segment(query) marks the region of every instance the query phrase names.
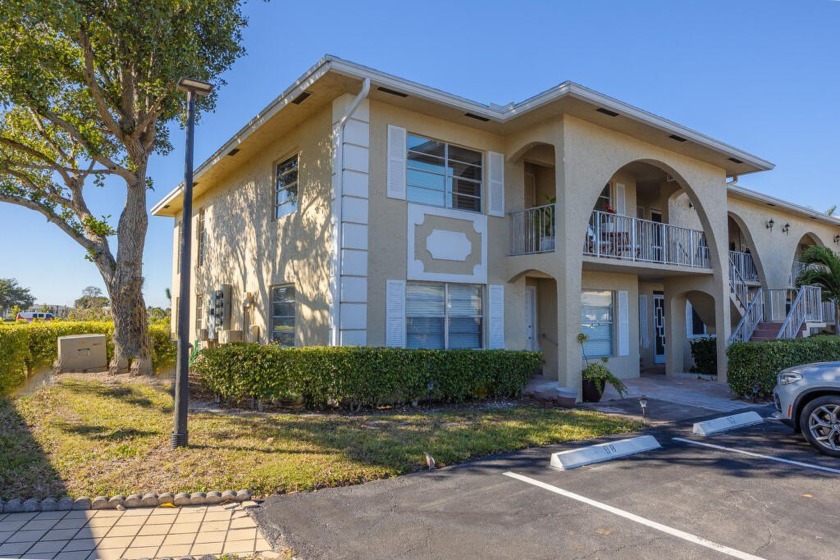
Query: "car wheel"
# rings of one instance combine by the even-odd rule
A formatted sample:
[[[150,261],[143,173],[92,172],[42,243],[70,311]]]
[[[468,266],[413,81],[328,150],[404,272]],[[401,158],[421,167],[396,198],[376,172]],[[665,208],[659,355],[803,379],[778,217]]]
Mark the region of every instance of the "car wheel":
[[[822,453],[836,457],[840,457],[840,395],[830,395],[817,398],[807,403],[800,416],[801,431],[810,444]]]

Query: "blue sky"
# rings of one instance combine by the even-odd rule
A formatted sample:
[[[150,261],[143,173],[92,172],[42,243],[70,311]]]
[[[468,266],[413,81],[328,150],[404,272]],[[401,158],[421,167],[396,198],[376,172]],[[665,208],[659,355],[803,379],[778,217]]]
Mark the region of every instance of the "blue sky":
[[[251,2],[245,7],[251,22],[243,37],[248,54],[229,71],[215,113],[206,115],[197,130],[196,161],[201,162],[326,52],[481,102],[506,103],[523,99],[566,80],[572,80],[692,128],[777,164],[775,170],[742,178],[739,184],[821,210],[840,202],[840,179],[833,166],[840,158],[840,2],[831,0],[594,0],[539,2],[466,1],[380,2],[288,2],[277,0],[271,3]],[[81,248],[36,213],[0,203],[0,277],[15,277],[43,303],[70,304],[87,285],[103,286],[95,267],[84,259]],[[146,303],[167,306],[164,292],[171,282],[172,219],[151,217],[145,259]],[[149,194],[149,207],[181,180],[183,172],[183,131],[175,129],[172,136],[177,149],[166,157],[153,157],[149,171],[157,190]],[[124,192],[119,186],[90,193],[96,213],[118,217]]]

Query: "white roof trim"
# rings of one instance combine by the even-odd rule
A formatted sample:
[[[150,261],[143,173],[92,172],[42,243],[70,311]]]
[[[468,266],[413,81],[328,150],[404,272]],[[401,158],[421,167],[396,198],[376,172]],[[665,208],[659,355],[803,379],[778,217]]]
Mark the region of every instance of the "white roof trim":
[[[584,101],[616,112],[625,117],[685,138],[699,145],[737,159],[761,170],[769,170],[775,167],[772,163],[671,121],[575,83],[568,81],[522,101],[499,108],[495,105],[486,105],[330,55],[326,55],[265,108],[196,169],[194,177],[196,181],[235,146],[245,140],[258,128],[329,71],[360,79],[368,78],[378,85],[402,91],[411,95],[485,117],[496,122],[505,123],[537,108],[569,95]],[[151,209],[153,214],[161,210],[180,194],[184,184],[179,184]]]

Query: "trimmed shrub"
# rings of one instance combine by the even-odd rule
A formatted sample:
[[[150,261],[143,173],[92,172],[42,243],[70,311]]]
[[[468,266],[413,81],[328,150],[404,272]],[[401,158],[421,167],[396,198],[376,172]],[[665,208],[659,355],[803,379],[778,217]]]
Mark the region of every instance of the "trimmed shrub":
[[[840,360],[840,337],[831,335],[819,335],[807,338],[761,342],[741,342],[733,344],[727,349],[728,361],[728,382],[732,393],[741,396],[751,396],[753,392],[753,385],[757,384],[761,395],[770,395],[775,384],[777,374],[784,369],[797,365],[810,363]]]
[[[0,396],[9,394],[26,380],[26,369],[25,362],[28,355],[28,340],[27,333],[22,330],[9,328],[0,328]]]
[[[528,380],[542,365],[542,355],[536,352],[496,350],[416,350],[374,347],[313,347],[283,348],[272,345],[235,343],[201,351],[192,369],[203,388],[229,401],[237,401],[248,398],[266,401],[301,398],[308,407],[339,405],[355,409],[365,406],[400,405],[422,400],[460,402],[473,398],[518,396]]]
[[[702,338],[694,339],[690,341],[691,352],[695,367],[696,372],[711,375],[717,375],[718,371],[717,356],[717,345],[716,338],[712,337],[704,337]]]
[[[51,367],[57,358],[57,337],[81,334],[106,334],[106,350],[109,361],[113,354],[113,322],[93,321],[74,322],[66,321],[51,321],[49,322],[15,323],[0,325],[0,395],[8,394],[20,385],[37,370],[47,367]],[[155,325],[149,327],[153,365],[157,373],[173,366],[175,362],[176,346],[170,339],[169,326]]]

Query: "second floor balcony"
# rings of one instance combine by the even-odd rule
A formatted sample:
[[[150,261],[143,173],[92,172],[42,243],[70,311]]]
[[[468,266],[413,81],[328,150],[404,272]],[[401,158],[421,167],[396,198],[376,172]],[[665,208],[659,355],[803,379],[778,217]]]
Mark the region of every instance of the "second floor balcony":
[[[711,269],[710,253],[704,232],[672,225],[595,210],[590,217],[583,243],[583,254],[591,257],[694,268]],[[520,255],[554,251],[556,243],[555,206],[550,204],[511,213],[511,255]]]

